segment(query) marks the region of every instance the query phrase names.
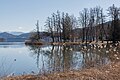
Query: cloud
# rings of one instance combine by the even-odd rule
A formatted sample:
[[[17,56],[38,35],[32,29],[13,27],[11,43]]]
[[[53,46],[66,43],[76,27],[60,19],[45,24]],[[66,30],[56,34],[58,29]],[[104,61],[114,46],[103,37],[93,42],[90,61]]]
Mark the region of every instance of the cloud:
[[[22,29],[22,27],[18,27],[18,29]]]

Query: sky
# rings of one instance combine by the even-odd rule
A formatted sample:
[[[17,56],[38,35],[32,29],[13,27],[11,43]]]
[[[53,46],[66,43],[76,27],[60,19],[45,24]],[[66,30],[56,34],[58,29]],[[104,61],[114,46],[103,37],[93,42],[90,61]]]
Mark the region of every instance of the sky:
[[[35,29],[36,28],[35,23],[36,25],[37,20],[39,20],[40,31],[44,31],[45,29],[44,24],[45,26],[45,22],[47,18],[47,17],[52,16],[50,15],[54,12],[55,14],[58,9],[61,12],[65,12],[71,14],[69,15],[73,15],[73,13],[75,17],[79,17],[79,12],[83,10],[85,8],[91,8],[96,6],[100,6],[106,10],[107,10],[107,8],[113,4],[115,4],[115,6],[120,7],[120,0],[0,0],[0,32],[14,31],[23,32],[29,32]]]

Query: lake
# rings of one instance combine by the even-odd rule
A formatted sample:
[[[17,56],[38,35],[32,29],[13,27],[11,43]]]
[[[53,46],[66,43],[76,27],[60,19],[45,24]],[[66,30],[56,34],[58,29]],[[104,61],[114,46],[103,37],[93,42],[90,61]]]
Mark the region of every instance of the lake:
[[[86,48],[86,46],[79,45],[65,46],[53,46],[49,45],[35,46],[27,46],[22,43],[16,42],[18,43],[12,42],[14,43],[9,43],[3,42],[5,43],[0,43],[0,76],[9,75],[13,75],[32,74],[39,74],[57,72],[63,72],[69,70],[80,70],[85,68],[98,67],[109,63],[115,61],[119,61],[120,56],[118,55],[120,51],[119,47],[114,47],[112,46],[100,48],[88,46],[88,48]]]

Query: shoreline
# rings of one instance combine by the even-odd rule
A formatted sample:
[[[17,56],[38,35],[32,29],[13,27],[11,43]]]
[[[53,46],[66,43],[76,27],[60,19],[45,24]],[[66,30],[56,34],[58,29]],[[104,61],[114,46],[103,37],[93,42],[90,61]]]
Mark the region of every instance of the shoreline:
[[[111,42],[113,41],[107,41],[109,42],[105,41],[102,41],[104,42],[100,41],[95,42],[97,41],[87,42],[83,41],[85,42],[79,41],[75,41],[77,42],[46,42],[48,43],[44,42],[33,42],[35,43],[27,42],[29,43],[25,42],[24,41],[25,45],[47,45],[60,46],[65,46],[69,45],[67,46],[72,45],[96,45],[100,46],[109,44],[113,44],[116,46],[120,44],[120,42],[114,44],[114,43]]]
[[[87,45],[85,44],[94,45],[99,45],[100,46],[109,44],[113,44],[112,41],[108,41],[108,44],[107,41],[102,41],[104,42],[100,41],[96,42],[97,41],[90,42],[86,42],[88,43],[79,41],[77,42],[54,42],[48,43],[55,46],[60,45],[66,46],[67,45]],[[115,45],[119,45],[120,43],[120,42],[116,43],[115,44]]]
[[[94,68],[80,70],[76,71],[72,71],[58,72],[49,74],[37,75],[28,75],[12,76],[3,78],[2,80],[75,80],[73,79],[78,80],[119,80],[120,78],[120,61],[118,62],[113,62],[109,64],[96,68],[92,67]]]

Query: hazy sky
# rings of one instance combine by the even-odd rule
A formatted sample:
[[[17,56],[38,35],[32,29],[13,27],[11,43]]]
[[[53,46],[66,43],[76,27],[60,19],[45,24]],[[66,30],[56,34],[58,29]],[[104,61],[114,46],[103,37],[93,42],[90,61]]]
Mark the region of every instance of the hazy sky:
[[[73,14],[77,17],[79,16],[79,12],[84,8],[88,8],[98,6],[96,5],[100,5],[102,8],[106,9],[113,4],[114,4],[119,7],[120,5],[120,0],[0,0],[0,32],[3,31],[18,31],[27,32],[31,31],[37,27],[35,25],[37,20],[39,20],[40,28],[41,26],[43,31],[44,29],[44,25],[47,17],[50,16],[51,16],[52,13],[57,11],[58,9],[61,12],[68,12],[69,14]]]

